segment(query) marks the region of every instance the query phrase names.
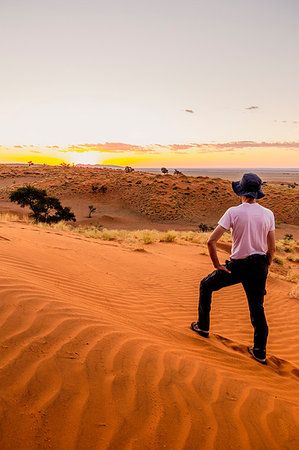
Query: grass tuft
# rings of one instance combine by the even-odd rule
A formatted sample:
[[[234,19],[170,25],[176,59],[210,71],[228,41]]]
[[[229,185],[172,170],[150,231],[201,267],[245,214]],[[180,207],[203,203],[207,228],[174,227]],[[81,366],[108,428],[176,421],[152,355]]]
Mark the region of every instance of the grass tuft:
[[[169,231],[165,233],[160,237],[160,242],[174,242],[176,240],[177,234],[175,231]]]
[[[273,261],[274,262],[279,265],[283,265],[284,263],[283,259],[280,258],[276,256],[274,256]]]
[[[28,216],[25,216],[21,217],[15,214],[11,213],[0,213],[0,221],[3,222],[28,222]]]

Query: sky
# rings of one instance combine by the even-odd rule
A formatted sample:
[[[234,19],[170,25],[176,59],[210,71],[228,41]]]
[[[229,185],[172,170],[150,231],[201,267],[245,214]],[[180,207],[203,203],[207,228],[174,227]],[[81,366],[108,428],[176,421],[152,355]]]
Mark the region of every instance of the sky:
[[[299,0],[100,0],[0,0],[0,52],[1,56],[0,89],[0,162],[28,162],[58,164],[62,162],[116,164],[140,167],[299,167],[299,98],[298,91],[299,69],[298,47],[299,37]]]

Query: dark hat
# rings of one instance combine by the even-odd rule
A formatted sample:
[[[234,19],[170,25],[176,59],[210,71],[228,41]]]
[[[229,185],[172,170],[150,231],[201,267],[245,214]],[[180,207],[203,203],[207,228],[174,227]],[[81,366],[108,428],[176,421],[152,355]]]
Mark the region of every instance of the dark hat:
[[[242,178],[241,181],[233,181],[232,183],[232,187],[235,193],[240,196],[250,196],[254,198],[259,199],[265,196],[265,194],[261,189],[262,181],[256,174],[252,173],[245,173]]]

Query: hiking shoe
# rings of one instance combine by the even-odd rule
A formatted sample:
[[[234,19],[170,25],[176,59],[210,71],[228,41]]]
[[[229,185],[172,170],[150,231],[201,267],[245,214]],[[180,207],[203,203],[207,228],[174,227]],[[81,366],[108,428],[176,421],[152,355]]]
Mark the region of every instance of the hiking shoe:
[[[255,360],[263,364],[266,364],[266,352],[265,350],[257,349],[253,348],[255,347],[248,347],[248,352],[252,355]]]
[[[192,322],[190,328],[191,326],[191,329],[203,337],[208,338],[209,336],[209,331],[205,331],[199,328],[198,323],[196,322]]]

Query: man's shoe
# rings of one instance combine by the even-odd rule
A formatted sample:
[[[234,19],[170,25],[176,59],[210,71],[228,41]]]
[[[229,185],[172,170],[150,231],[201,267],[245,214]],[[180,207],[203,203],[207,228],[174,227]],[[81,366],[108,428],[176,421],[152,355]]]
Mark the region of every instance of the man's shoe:
[[[191,326],[191,329],[203,337],[208,338],[209,336],[209,331],[205,331],[200,329],[197,322],[192,322],[190,328]]]
[[[264,350],[259,349],[255,349],[255,348],[251,346],[252,347],[248,347],[248,352],[252,355],[254,359],[262,364],[266,364],[266,351]]]

